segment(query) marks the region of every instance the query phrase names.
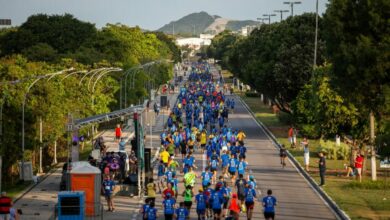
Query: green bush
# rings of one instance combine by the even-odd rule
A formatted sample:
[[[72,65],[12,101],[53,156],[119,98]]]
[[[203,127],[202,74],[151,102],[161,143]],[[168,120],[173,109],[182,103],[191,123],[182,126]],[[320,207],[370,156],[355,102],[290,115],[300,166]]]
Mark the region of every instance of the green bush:
[[[248,97],[259,97],[262,95],[260,93],[254,92],[245,92],[245,96]]]
[[[336,146],[336,143],[332,141],[326,141],[322,139],[320,141],[319,151],[324,152],[326,155],[328,159],[337,160],[339,159],[342,160],[348,159],[350,154],[349,146],[348,145],[344,143],[340,143],[340,146]]]

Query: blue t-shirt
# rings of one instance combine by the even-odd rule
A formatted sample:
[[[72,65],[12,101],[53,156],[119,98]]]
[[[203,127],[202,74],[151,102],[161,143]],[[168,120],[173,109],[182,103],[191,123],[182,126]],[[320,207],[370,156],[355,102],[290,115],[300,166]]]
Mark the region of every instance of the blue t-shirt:
[[[247,165],[245,161],[240,161],[238,167],[238,173],[240,174],[244,174],[245,172],[245,168],[246,170]]]
[[[105,195],[109,195],[112,194],[114,186],[115,186],[115,182],[112,180],[104,180],[103,184],[105,193]]]
[[[185,158],[184,160],[184,164],[188,166],[192,167],[194,162],[194,157],[189,157],[191,158]]]
[[[207,199],[205,195],[202,193],[201,193],[197,195],[196,194],[195,198],[197,205],[196,209],[199,210],[205,210],[206,208],[206,203]]]
[[[148,204],[144,204],[143,207],[143,216],[145,217],[147,214],[150,208],[150,205]]]
[[[158,176],[160,177],[165,175],[165,171],[164,173],[165,170],[165,168],[164,164],[159,164],[158,169]]]
[[[248,181],[248,185],[249,185],[253,186],[250,188],[255,189],[257,185],[255,181],[250,181],[252,180]]]
[[[147,219],[150,220],[156,220],[157,218],[157,209],[155,208],[149,208],[148,212],[147,213],[147,217],[148,215]]]
[[[174,210],[175,200],[171,198],[167,199],[166,198],[163,202],[164,210],[164,214],[174,214]]]
[[[264,210],[264,212],[275,212],[275,208],[274,208],[276,204],[277,201],[275,197],[271,196],[267,196],[263,198]]]
[[[229,162],[229,171],[232,172],[236,172],[238,164],[238,163],[237,159],[233,158],[231,158]]]
[[[208,171],[204,172],[201,174],[202,178],[202,184],[203,186],[207,186],[210,182],[213,175],[211,172],[206,172]]]
[[[211,161],[211,165],[210,163],[212,169],[217,169],[218,165],[218,160],[216,159],[212,159]]]
[[[225,167],[229,165],[229,160],[230,158],[228,154],[223,154],[222,156],[221,154],[222,166]]]
[[[177,218],[175,219],[180,220],[186,220],[186,219],[189,214],[188,210],[185,208],[179,208],[177,209],[176,210],[176,214]]]
[[[219,191],[215,191],[211,196],[212,204],[211,202],[212,208],[213,209],[221,209],[221,207],[223,203],[224,199],[223,201],[223,196],[221,192]]]
[[[256,191],[254,189],[250,188],[246,188],[245,191],[245,201],[248,202],[254,202],[254,198],[256,197]]]
[[[167,179],[167,182],[171,182],[171,181],[173,178],[173,172],[169,170],[169,172],[168,170],[165,174]]]

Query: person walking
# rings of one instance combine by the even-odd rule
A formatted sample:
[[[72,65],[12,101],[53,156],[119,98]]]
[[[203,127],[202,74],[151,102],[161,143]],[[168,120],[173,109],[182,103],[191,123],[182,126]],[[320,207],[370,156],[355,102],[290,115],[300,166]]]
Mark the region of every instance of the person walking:
[[[308,173],[309,171],[309,167],[310,157],[309,142],[305,136],[303,140],[301,143],[303,145],[304,157],[304,161],[305,169]]]
[[[7,196],[6,192],[2,192],[1,194],[0,201],[0,219],[4,219],[5,220],[9,219],[10,210],[12,206],[12,200],[11,198]]]
[[[110,175],[107,175],[105,180],[103,182],[104,191],[106,200],[107,201],[108,211],[114,212],[115,208],[114,207],[113,197],[113,193],[115,185],[115,182],[111,179]]]
[[[270,219],[274,220],[275,216],[275,206],[277,205],[277,201],[275,197],[273,196],[272,195],[272,190],[270,189],[268,189],[267,194],[262,200],[262,204],[264,208],[264,216],[265,220],[270,220]]]
[[[319,166],[320,182],[320,186],[324,186],[325,185],[325,181],[326,165],[326,160],[324,155],[321,151],[319,154],[319,158],[320,157],[318,162]]]

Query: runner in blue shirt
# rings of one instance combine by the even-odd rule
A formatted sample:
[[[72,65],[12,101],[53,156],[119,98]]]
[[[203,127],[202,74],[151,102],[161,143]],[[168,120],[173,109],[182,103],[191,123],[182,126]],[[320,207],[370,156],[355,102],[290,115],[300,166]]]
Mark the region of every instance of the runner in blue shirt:
[[[241,157],[245,159],[246,159],[246,155],[247,149],[245,146],[239,146],[239,150],[240,156]]]
[[[108,211],[112,211],[113,212],[115,210],[113,200],[113,191],[115,186],[115,182],[112,180],[111,179],[109,174],[103,182],[104,192],[107,203],[108,209]]]
[[[198,220],[203,219],[205,219],[206,209],[207,196],[203,193],[203,189],[201,187],[199,190],[199,194],[196,195],[195,198],[197,204],[196,209],[197,214],[198,216]]]
[[[262,203],[262,204],[264,208],[264,216],[266,220],[272,219],[273,220],[275,216],[275,206],[277,205],[277,201],[275,197],[273,196],[272,195],[272,191],[270,188],[267,192],[267,196],[263,198]]]
[[[220,218],[222,211],[222,206],[224,201],[222,191],[221,193],[222,184],[220,183],[218,183],[215,190],[211,196],[210,200],[214,215],[214,219],[220,219]]]
[[[207,167],[206,166],[204,173],[203,171],[201,175],[202,177],[202,184],[203,188],[207,188],[210,184],[211,180],[213,176],[213,173],[209,172],[209,168]]]
[[[173,172],[170,170],[168,170],[165,174],[166,178],[166,182],[168,183],[172,181],[173,177]]]
[[[257,185],[255,181],[253,176],[251,176],[253,175],[249,176],[248,185],[251,185],[252,187],[252,189],[256,189]]]
[[[174,212],[175,200],[172,198],[170,193],[169,193],[165,195],[167,196],[163,202],[164,211],[164,215],[166,220],[172,220],[173,218]]]
[[[147,220],[156,220],[158,216],[157,213],[157,209],[153,206],[156,204],[152,203],[151,203],[147,213]]]
[[[161,160],[159,165],[158,168],[158,185],[157,183],[159,190],[160,194],[161,193],[163,188],[165,187],[164,181],[165,173],[165,166],[162,160]]]
[[[252,217],[254,206],[254,202],[256,197],[257,197],[255,189],[252,188],[252,185],[249,185],[249,183],[247,188],[245,188],[245,203],[247,210],[247,219],[250,220]]]
[[[209,163],[210,169],[210,171],[213,173],[212,184],[215,184],[216,180],[218,166],[219,164],[219,160],[217,155],[215,151],[214,150],[212,157],[211,155],[210,165]]]
[[[147,199],[145,200],[145,204],[141,207],[140,212],[142,214],[142,218],[143,220],[147,220],[147,216],[150,206],[151,200]]]
[[[244,175],[247,168],[247,162],[243,160],[245,159],[241,157],[238,165],[238,174],[240,174]]]
[[[230,156],[225,152],[227,151],[223,151],[223,154],[221,155],[222,167],[222,172],[225,177],[227,174],[227,169],[229,164]]]
[[[228,171],[231,177],[232,183],[233,184],[234,184],[236,176],[236,173],[238,165],[238,159],[237,161],[236,157],[232,157],[231,159],[230,157]]]
[[[180,206],[175,212],[176,220],[185,220],[187,219],[189,215],[189,211],[185,208],[185,206],[184,202],[180,202]]]

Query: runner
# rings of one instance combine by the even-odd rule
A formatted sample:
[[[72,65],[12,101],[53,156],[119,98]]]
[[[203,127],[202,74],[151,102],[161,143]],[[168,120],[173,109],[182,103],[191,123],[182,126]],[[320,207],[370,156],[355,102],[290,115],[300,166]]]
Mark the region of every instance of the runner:
[[[108,211],[114,212],[115,208],[114,209],[113,195],[113,191],[115,186],[115,182],[113,181],[109,175],[108,174],[102,184],[104,189],[105,196],[107,203],[108,208],[107,212]]]
[[[147,215],[150,207],[151,201],[152,200],[146,199],[145,202],[145,204],[141,207],[140,212],[142,214],[142,218],[143,220],[147,220],[148,219]]]
[[[270,220],[270,219],[274,220],[275,216],[275,206],[277,205],[277,201],[275,197],[273,196],[272,195],[272,191],[270,188],[267,192],[267,196],[263,198],[262,203],[262,204],[264,208],[264,214],[265,220]]]
[[[191,186],[187,186],[183,193],[184,200],[184,204],[186,208],[188,211],[189,214],[192,206],[192,199],[194,195],[193,190],[192,192],[192,188]]]
[[[183,180],[184,184],[186,188],[189,187],[193,188],[196,182],[197,175],[195,173],[192,169],[192,167],[189,167],[188,173],[185,174]]]
[[[280,148],[280,158],[283,169],[286,165],[285,160],[285,159],[287,155],[287,152],[284,144],[282,144]]]
[[[224,201],[222,191],[221,193],[222,185],[223,184],[218,183],[214,191],[211,196],[210,200],[214,216],[214,219],[221,219],[222,207]]]
[[[176,220],[184,220],[188,219],[189,213],[189,209],[188,211],[185,207],[185,203],[184,202],[180,202],[180,206],[175,212],[175,216]]]
[[[241,202],[241,204],[243,204],[245,199],[245,190],[247,183],[248,182],[244,179],[242,174],[239,174],[239,178],[236,181],[235,185],[237,189],[237,191],[238,197]]]
[[[156,205],[153,203],[151,203],[147,213],[147,220],[156,220],[158,216],[157,214],[157,210],[154,206]]]
[[[229,161],[229,166],[228,170],[231,178],[232,185],[234,185],[235,181],[237,168],[238,166],[238,162],[236,156],[232,157]]]
[[[245,204],[247,211],[247,218],[248,220],[252,219],[252,216],[255,202],[255,198],[257,197],[255,189],[252,188],[252,185],[248,184],[248,186],[245,190]]]
[[[230,217],[232,217],[233,220],[239,220],[239,214],[241,210],[240,208],[241,206],[240,202],[237,197],[237,195],[238,194],[234,193],[232,194],[232,198],[229,205]]]
[[[206,195],[203,193],[203,189],[201,188],[200,187],[199,192],[195,197],[195,200],[197,205],[196,207],[196,211],[198,216],[198,220],[202,220],[205,219],[206,209],[206,203],[208,199]]]
[[[172,197],[172,194],[168,193],[167,193],[163,202],[164,211],[164,215],[166,220],[171,220],[173,219],[174,211],[174,207],[176,202],[175,201]]]
[[[202,187],[205,188],[209,187],[211,184],[211,180],[213,176],[213,173],[211,172],[209,172],[209,168],[207,167],[206,166],[204,173],[203,171],[201,175],[202,177]]]

